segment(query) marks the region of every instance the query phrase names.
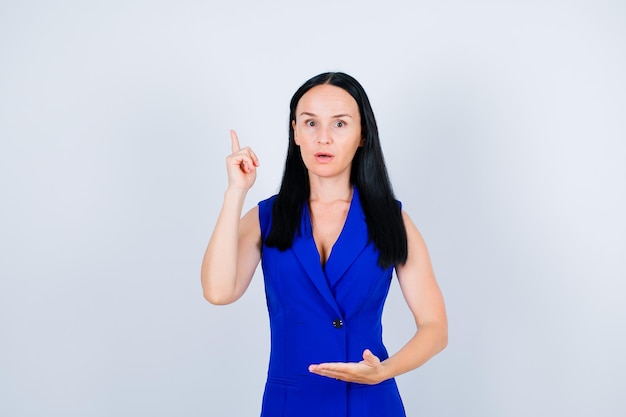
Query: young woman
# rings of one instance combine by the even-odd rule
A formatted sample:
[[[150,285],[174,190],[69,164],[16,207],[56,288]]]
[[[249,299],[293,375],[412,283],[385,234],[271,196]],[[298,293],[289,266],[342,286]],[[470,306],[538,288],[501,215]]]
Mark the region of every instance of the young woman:
[[[271,332],[271,354],[261,413],[262,417],[405,416],[394,377],[418,367],[447,345],[447,322],[443,298],[435,279],[426,246],[420,234],[393,194],[385,166],[374,115],[365,91],[355,79],[343,73],[324,73],[312,78],[300,87],[291,100],[288,151],[281,187],[277,195],[261,202],[241,218],[241,212],[246,194],[255,181],[259,160],[251,148],[241,148],[236,133],[231,131],[232,154],[227,157],[228,185],[219,217],[202,262],[202,282],[205,299],[214,304],[229,304],[240,298],[247,288],[260,260],[263,269]],[[382,341],[381,315],[394,268],[403,294],[416,323],[416,332],[402,349],[390,357]]]

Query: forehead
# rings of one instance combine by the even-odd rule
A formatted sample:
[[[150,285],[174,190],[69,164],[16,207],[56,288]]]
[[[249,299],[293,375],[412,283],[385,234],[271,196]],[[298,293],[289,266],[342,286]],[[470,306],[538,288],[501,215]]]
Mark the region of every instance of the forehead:
[[[298,103],[296,110],[296,116],[303,112],[307,112],[319,115],[327,115],[348,114],[358,116],[359,112],[358,106],[354,98],[346,91],[342,88],[327,84],[324,84],[313,87],[302,96]]]

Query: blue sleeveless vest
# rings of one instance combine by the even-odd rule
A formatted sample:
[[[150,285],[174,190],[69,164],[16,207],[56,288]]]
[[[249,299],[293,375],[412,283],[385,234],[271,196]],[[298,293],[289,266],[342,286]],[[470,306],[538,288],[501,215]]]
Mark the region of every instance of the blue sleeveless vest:
[[[290,249],[282,252],[263,243],[261,259],[271,331],[271,349],[268,374],[262,405],[261,417],[405,417],[404,409],[394,378],[375,385],[367,385],[343,382],[313,374],[308,371],[308,365],[326,362],[360,362],[364,348],[368,348],[382,361],[389,357],[383,344],[381,317],[391,280],[393,268],[382,269],[377,264],[379,252],[368,238],[367,228],[358,193],[355,187],[346,222],[323,269],[313,237],[308,204],[304,207],[300,225]],[[272,208],[276,195],[259,203],[259,215],[263,242],[269,233],[272,220]]]

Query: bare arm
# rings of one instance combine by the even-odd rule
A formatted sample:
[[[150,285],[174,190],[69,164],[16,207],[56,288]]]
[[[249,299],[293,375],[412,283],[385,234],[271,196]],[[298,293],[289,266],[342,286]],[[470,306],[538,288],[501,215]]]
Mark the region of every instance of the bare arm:
[[[404,223],[407,231],[409,254],[406,264],[397,267],[397,274],[403,295],[413,315],[417,329],[414,335],[403,348],[382,363],[386,370],[384,380],[401,374],[414,369],[420,366],[447,346],[448,334],[447,319],[443,297],[435,278],[427,248],[421,235],[407,214],[403,212]]]
[[[368,384],[375,384],[417,368],[447,346],[448,325],[443,297],[436,281],[425,243],[419,232],[407,214],[402,212],[408,239],[408,258],[404,265],[397,267],[397,273],[402,293],[413,315],[417,329],[414,335],[398,352],[382,362],[367,349],[363,353],[363,361],[356,363],[328,363],[309,366],[309,370],[317,374],[346,381]]]
[[[244,217],[240,219],[243,206],[247,192],[254,183],[256,176],[256,169],[259,165],[257,157],[250,148],[241,149],[235,132],[231,130],[232,154],[227,157],[228,184],[220,214],[204,255],[201,271],[201,278],[204,296],[208,301],[214,304],[229,304],[240,298],[248,287],[260,259],[261,238],[257,206],[250,210]]]

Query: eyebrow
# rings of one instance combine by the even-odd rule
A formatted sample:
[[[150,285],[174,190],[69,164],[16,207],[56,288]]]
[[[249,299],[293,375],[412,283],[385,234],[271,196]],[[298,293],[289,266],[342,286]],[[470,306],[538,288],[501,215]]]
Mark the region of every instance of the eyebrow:
[[[331,117],[332,118],[343,118],[348,117],[352,118],[353,117],[349,114],[339,114]],[[307,112],[303,112],[298,115],[300,116],[304,116],[317,117],[317,115],[313,113]]]

